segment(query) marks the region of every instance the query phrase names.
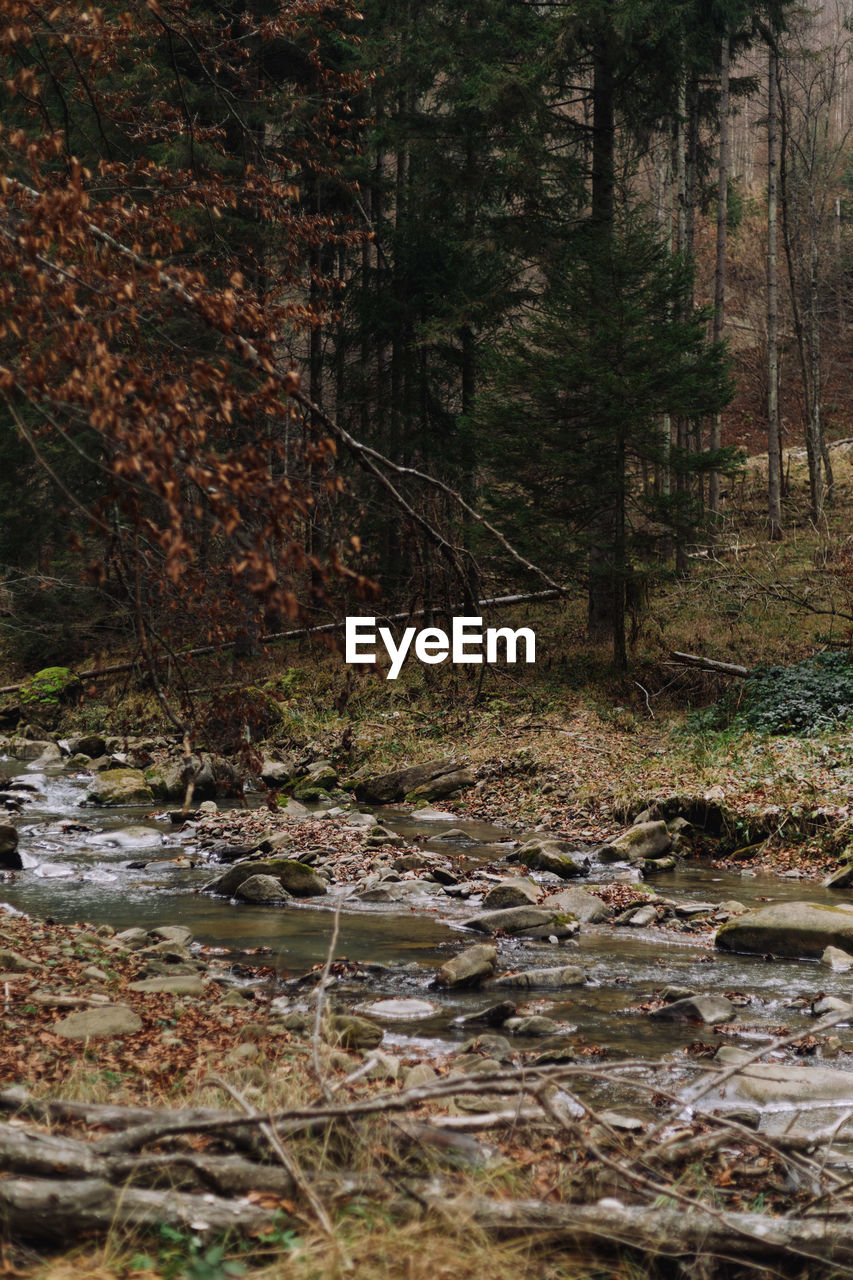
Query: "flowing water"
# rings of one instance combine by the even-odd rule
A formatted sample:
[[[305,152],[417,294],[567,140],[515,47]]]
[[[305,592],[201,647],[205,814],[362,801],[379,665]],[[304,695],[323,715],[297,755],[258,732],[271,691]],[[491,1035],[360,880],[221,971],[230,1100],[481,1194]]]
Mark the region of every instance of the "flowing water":
[[[210,865],[192,866],[191,832],[176,833],[167,821],[150,819],[145,810],[80,808],[88,779],[62,773],[38,773],[9,761],[4,771],[39,788],[17,821],[25,870],[0,878],[0,903],[34,916],[65,922],[109,923],[118,930],[133,925],[186,924],[200,942],[221,948],[235,959],[272,965],[286,981],[326,958],[333,921],[334,897],[280,909],[238,904],[196,892],[213,874]],[[848,998],[852,979],[813,962],[733,955],[715,951],[707,941],[657,929],[614,928],[585,926],[576,942],[558,945],[505,938],[499,942],[499,960],[504,969],[578,963],[588,975],[587,985],[556,993],[518,993],[518,1003],[567,1025],[576,1042],[604,1046],[620,1054],[660,1060],[696,1041],[753,1048],[780,1026],[807,1035],[814,1021],[803,1003],[821,992]],[[432,897],[413,909],[345,905],[336,954],[361,966],[361,972],[338,982],[335,999],[362,1009],[380,998],[416,998],[419,1006],[403,1006],[404,1017],[387,1019],[386,1045],[405,1045],[411,1052],[436,1053],[470,1036],[457,1020],[499,999],[484,991],[446,992],[430,986],[436,967],[464,946],[485,939],[460,928],[459,920],[477,907]],[[838,903],[839,897],[813,883],[718,869],[693,862],[654,879],[660,895],[685,902],[719,903],[735,898],[748,907],[783,899]],[[739,993],[738,1024],[733,1030],[656,1022],[637,1007],[668,983],[700,992]],[[457,855],[487,863],[502,855],[519,833],[456,818],[427,822],[402,811],[385,810],[381,820],[427,849],[452,850],[440,837],[451,827],[464,829],[472,843],[452,846]],[[593,868],[588,884],[613,879],[613,867]],[[853,1028],[843,1025],[835,1032],[844,1048],[853,1048]]]

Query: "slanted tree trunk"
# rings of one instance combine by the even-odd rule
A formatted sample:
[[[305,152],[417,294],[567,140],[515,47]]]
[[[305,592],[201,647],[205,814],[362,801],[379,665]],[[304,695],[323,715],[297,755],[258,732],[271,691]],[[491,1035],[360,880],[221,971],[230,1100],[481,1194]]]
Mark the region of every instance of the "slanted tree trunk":
[[[777,179],[778,157],[778,108],[777,57],[771,48],[768,60],[768,112],[767,129],[768,151],[767,219],[767,380],[768,458],[768,503],[770,541],[782,540],[781,478],[782,470],[782,451],[778,394],[779,378],[778,355],[778,282],[777,259]]]

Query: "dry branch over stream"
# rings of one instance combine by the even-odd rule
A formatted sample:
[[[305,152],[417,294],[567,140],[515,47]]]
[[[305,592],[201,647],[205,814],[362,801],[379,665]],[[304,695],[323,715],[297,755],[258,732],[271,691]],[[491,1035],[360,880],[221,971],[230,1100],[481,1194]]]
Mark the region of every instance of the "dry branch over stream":
[[[0,1091],[0,1106],[8,1118],[0,1127],[0,1216],[11,1236],[65,1244],[119,1227],[132,1232],[158,1225],[189,1229],[207,1238],[243,1236],[260,1241],[282,1223],[307,1231],[317,1226],[319,1204],[333,1222],[337,1205],[375,1203],[401,1222],[428,1209],[446,1223],[467,1224],[497,1238],[521,1237],[553,1247],[592,1247],[607,1254],[621,1249],[656,1258],[738,1259],[742,1265],[800,1267],[805,1257],[853,1275],[850,1166],[853,1149],[825,1134],[800,1129],[772,1138],[696,1105],[686,1113],[682,1097],[662,1091],[650,1063],[567,1062],[440,1078],[417,1088],[368,1090],[358,1069],[311,1105],[264,1114],[219,1108],[143,1108],[35,1098],[19,1087]],[[540,1193],[484,1194],[477,1171],[508,1156],[523,1166],[533,1150],[543,1154],[533,1183]],[[589,1100],[604,1090],[656,1106],[657,1122],[624,1127],[625,1113],[596,1109]],[[696,1098],[732,1072],[697,1070],[691,1093]],[[324,1149],[337,1152],[335,1169],[305,1139],[321,1133]],[[490,1103],[489,1111],[454,1113],[454,1102]],[[746,1211],[760,1191],[762,1212]],[[455,1132],[459,1121],[479,1136]],[[364,1152],[374,1153],[367,1171]]]

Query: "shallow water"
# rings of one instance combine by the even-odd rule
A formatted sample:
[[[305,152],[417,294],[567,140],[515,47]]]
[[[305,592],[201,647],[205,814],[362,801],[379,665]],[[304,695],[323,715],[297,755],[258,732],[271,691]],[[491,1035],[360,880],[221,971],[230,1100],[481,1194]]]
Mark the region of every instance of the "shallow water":
[[[285,981],[326,958],[334,919],[334,898],[279,909],[237,904],[196,892],[213,874],[210,865],[191,866],[192,845],[166,821],[149,819],[144,809],[104,810],[79,807],[87,786],[86,776],[43,775],[8,761],[5,773],[38,782],[40,793],[16,820],[26,869],[0,880],[0,902],[35,916],[65,922],[108,923],[119,929],[133,925],[186,924],[200,942],[224,949],[227,955],[274,967]],[[780,1026],[807,1035],[814,1021],[806,1009],[791,1008],[791,1001],[823,992],[848,997],[851,980],[814,962],[731,955],[716,951],[705,940],[663,931],[587,926],[577,941],[559,945],[507,939],[497,943],[503,969],[572,963],[586,970],[588,984],[562,993],[518,994],[526,1010],[543,1013],[572,1029],[573,1040],[634,1056],[662,1058],[698,1041],[711,1046],[726,1042],[753,1048]],[[428,999],[436,1008],[430,1016],[389,1020],[385,1043],[424,1053],[439,1052],[475,1033],[460,1027],[457,1020],[512,993],[448,992],[431,987],[435,967],[464,946],[485,939],[459,927],[459,920],[477,909],[477,898],[462,904],[440,896],[420,901],[416,910],[345,905],[336,955],[372,969],[337,983],[336,999],[352,1006],[389,997]],[[840,896],[810,882],[723,871],[697,862],[654,878],[660,895],[683,901],[719,902],[734,898],[749,906],[783,899],[838,903]],[[437,849],[468,866],[503,856],[518,833],[453,817],[426,822],[405,812],[384,810],[382,820],[422,847]],[[654,1022],[638,1006],[667,984],[746,997],[736,1028],[728,1030]],[[445,842],[439,837],[450,828],[464,829],[471,842]],[[588,884],[613,879],[613,867],[593,867]],[[853,1028],[842,1026],[835,1031],[844,1047],[853,1048]],[[148,862],[144,869],[127,866],[135,859]]]

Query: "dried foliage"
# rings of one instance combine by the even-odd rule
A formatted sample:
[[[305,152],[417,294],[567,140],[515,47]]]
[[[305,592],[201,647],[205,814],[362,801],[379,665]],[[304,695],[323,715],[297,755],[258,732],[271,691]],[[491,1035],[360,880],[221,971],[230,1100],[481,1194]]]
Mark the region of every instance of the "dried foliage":
[[[282,377],[309,331],[333,305],[336,281],[310,274],[313,248],[355,242],[359,234],[307,209],[299,188],[320,181],[343,188],[336,161],[350,147],[352,78],[327,69],[320,54],[324,36],[351,15],[347,5],[317,0],[219,11],[187,0],[152,2],[127,11],[3,2],[0,38],[5,75],[0,153],[0,429],[19,432],[67,507],[73,540],[91,562],[92,573],[128,603],[148,657],[160,629],[171,637],[232,634],[236,623],[251,637],[261,607],[294,616],[309,590],[316,597],[331,574],[348,574],[337,547],[328,541],[322,554],[308,548],[312,511],[320,497],[338,492],[333,444],[288,397],[299,376]]]

